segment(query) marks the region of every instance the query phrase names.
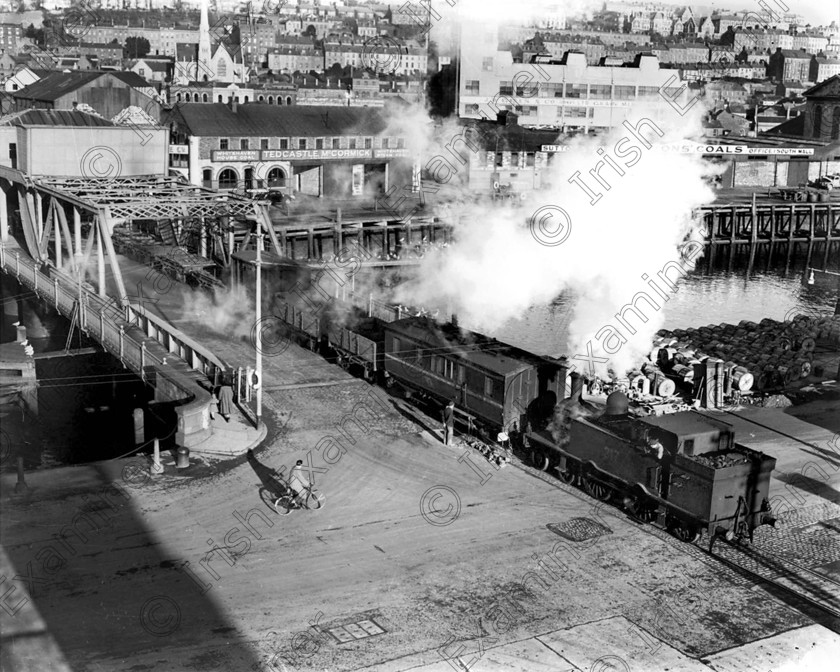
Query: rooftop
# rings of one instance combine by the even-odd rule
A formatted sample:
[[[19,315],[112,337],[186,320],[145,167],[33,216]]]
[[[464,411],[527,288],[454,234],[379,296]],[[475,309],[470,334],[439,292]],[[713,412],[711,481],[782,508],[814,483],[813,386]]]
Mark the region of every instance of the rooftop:
[[[387,123],[381,115],[368,108],[360,108],[325,106],[274,106],[258,104],[239,104],[235,113],[226,104],[185,103],[175,106],[170,113],[170,119],[181,119],[192,134],[197,136],[220,137],[230,136],[259,137],[273,136],[288,137],[315,137],[346,134],[375,135],[385,130]]]
[[[46,125],[78,127],[115,126],[112,122],[101,117],[84,112],[72,110],[61,110],[29,109],[0,117],[0,125],[7,126],[15,125],[20,126],[42,126]]]

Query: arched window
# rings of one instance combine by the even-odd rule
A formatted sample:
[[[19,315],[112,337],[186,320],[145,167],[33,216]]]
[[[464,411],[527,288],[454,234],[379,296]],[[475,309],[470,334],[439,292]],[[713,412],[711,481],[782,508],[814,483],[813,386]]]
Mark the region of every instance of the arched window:
[[[285,186],[286,175],[284,170],[278,167],[275,167],[270,170],[267,175],[267,179],[268,187],[280,187]]]
[[[272,96],[268,96],[268,104],[273,104],[274,102],[274,97]]]
[[[292,99],[291,97],[287,97],[286,100],[286,105],[292,105]]]
[[[191,102],[191,94],[189,93],[185,93],[185,102]]]
[[[218,187],[220,190],[231,189],[235,188],[238,180],[237,175],[234,170],[229,168],[221,171],[218,178]]]
[[[218,95],[218,103],[223,103],[223,95]]]
[[[264,103],[264,97],[265,96],[262,95],[258,96],[258,102],[262,103],[263,101]]]
[[[836,140],[840,139],[840,106],[838,106],[833,109],[832,118],[832,124],[831,139]]]
[[[821,137],[822,129],[822,116],[823,110],[821,105],[816,105],[814,110],[813,127],[813,137],[817,138]]]
[[[208,94],[204,93],[202,97],[202,102],[207,103],[208,101]]]
[[[212,169],[207,168],[202,171],[203,186],[207,188],[212,188]]]
[[[244,96],[244,100],[243,101],[244,103],[248,103],[249,101],[249,96],[245,95],[247,96]]]
[[[181,93],[177,93],[176,96],[176,102],[181,102],[182,98]]]

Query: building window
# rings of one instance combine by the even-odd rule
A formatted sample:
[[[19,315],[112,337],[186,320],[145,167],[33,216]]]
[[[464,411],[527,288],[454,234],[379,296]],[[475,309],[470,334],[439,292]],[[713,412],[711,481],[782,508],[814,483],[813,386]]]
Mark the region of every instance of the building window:
[[[364,148],[367,149],[371,149],[372,147],[372,138],[365,138],[364,141]]]
[[[258,98],[258,102],[262,103],[263,101],[264,103],[264,97],[263,95],[259,95]]]
[[[403,149],[405,144],[404,138],[398,138],[396,142],[397,142],[397,146],[396,144],[397,149]]]
[[[499,93],[502,95],[513,95],[513,86],[511,81],[501,81],[500,84]]]
[[[465,104],[464,109],[464,115],[479,115],[479,104]]]
[[[317,138],[316,141],[316,150],[320,150],[324,149],[324,139],[322,138]]]
[[[482,60],[482,69],[485,71],[493,71],[493,57],[484,57]]]
[[[587,95],[587,84],[571,84],[567,83],[565,89],[565,98],[585,98]]]
[[[267,102],[269,103],[267,104],[273,104],[274,102],[274,97],[272,96],[268,96]]]
[[[585,119],[587,116],[587,107],[569,107],[565,109],[565,118],[572,118]]]
[[[519,167],[519,156],[520,156],[518,152],[511,152],[511,164],[510,162],[511,168],[514,168]]]
[[[589,97],[597,99],[609,99],[611,95],[611,85],[601,85],[591,84],[589,90]]]
[[[485,397],[492,398],[494,397],[494,380],[488,376],[485,376],[484,393]]]
[[[301,150],[306,150],[307,148],[307,139],[305,138],[300,138],[298,141],[298,149]]]
[[[638,89],[638,96],[642,98],[653,97],[658,95],[659,91],[659,87],[650,87],[640,86]]]
[[[534,167],[535,165],[535,153],[533,152],[530,152],[526,153],[526,166],[529,167]]]
[[[265,150],[269,149],[269,142],[267,138],[262,138],[260,141],[260,148],[261,150]]]
[[[279,142],[279,146],[281,150],[287,150],[289,147],[289,140],[286,138],[281,138]]]
[[[390,147],[390,138],[386,137],[382,139],[382,148],[387,149]]]
[[[219,141],[219,149],[222,150],[228,150],[229,148],[229,142],[228,138],[220,138]]]
[[[245,138],[241,139],[240,140],[240,150],[249,150],[249,139]]]
[[[218,103],[223,103],[223,97],[222,95],[218,95]]]
[[[519,109],[519,114],[523,116],[536,116],[538,113],[538,106],[521,106]]]
[[[350,138],[349,141],[349,149],[356,149],[356,138]]]
[[[465,93],[469,95],[479,95],[480,83],[478,80],[466,80],[465,87]]]
[[[286,105],[292,105],[292,99],[291,97],[287,97],[286,100]]]
[[[234,170],[230,169],[224,169],[219,175],[218,187],[220,190],[227,189],[234,189],[237,184],[237,176]]]
[[[822,118],[823,110],[821,105],[816,105],[814,109],[813,122],[813,138],[820,138],[822,133]]]
[[[540,86],[539,97],[554,97],[561,98],[563,95],[563,83],[544,83]]]
[[[208,93],[207,95],[206,93],[202,95],[202,102],[204,103],[208,103]]]
[[[613,98],[619,100],[626,100],[631,99],[635,97],[635,86],[615,86],[614,89]]]

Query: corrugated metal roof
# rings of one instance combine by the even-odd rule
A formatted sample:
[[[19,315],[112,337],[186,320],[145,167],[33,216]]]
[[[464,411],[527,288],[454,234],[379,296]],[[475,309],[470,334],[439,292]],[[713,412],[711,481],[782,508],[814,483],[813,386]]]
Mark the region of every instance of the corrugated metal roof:
[[[110,73],[114,76],[130,86],[136,88],[146,88],[152,86],[143,77],[132,71],[118,71]]]
[[[327,106],[275,106],[256,104],[239,105],[236,114],[225,104],[184,103],[176,106],[170,114],[180,117],[193,135],[212,137],[240,136],[247,137],[318,137],[343,134],[374,135],[383,132],[387,125],[381,114],[369,108],[358,108]]]
[[[62,110],[30,109],[0,118],[0,124],[5,126],[14,125],[23,126],[42,125],[82,127],[115,126],[112,122],[106,119],[80,111]]]
[[[105,73],[97,71],[80,71],[78,72],[54,72],[26,87],[12,94],[14,98],[30,100],[52,101],[89,83],[100,77]]]

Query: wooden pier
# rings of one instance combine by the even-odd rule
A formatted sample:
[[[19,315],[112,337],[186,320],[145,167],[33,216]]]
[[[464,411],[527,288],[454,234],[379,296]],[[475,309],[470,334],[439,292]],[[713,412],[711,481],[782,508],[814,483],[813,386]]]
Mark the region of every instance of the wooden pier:
[[[773,255],[777,251],[785,255],[786,268],[790,267],[792,258],[804,252],[806,257],[806,265],[810,266],[814,257],[827,269],[830,260],[840,259],[840,204],[831,202],[821,203],[757,204],[754,194],[751,204],[717,205],[702,208],[703,224],[707,234],[708,255],[706,260],[712,266],[719,247],[728,248],[728,264],[731,271],[737,251],[749,251],[748,275],[752,273],[757,251],[767,251],[767,266],[771,266]]]

